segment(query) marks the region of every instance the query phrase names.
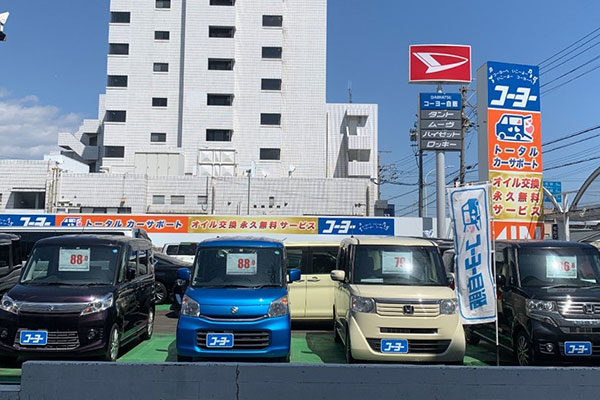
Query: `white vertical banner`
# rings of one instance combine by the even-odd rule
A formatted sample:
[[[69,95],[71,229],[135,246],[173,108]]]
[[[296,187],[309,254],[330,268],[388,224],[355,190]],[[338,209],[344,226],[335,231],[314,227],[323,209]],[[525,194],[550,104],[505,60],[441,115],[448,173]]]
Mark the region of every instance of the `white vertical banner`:
[[[491,230],[487,184],[448,189],[449,201],[454,232],[456,256],[455,269],[457,288],[457,294],[460,316],[463,324],[478,324],[496,321],[496,300],[492,260]]]

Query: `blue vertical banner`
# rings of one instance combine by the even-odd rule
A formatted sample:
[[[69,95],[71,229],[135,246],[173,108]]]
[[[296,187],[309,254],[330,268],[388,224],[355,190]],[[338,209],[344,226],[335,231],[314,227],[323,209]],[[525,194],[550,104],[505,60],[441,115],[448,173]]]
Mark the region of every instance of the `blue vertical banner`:
[[[476,324],[492,322],[496,319],[496,294],[493,274],[490,215],[488,205],[489,193],[487,185],[448,189],[449,198],[454,234],[456,257],[455,269],[457,286],[457,295],[460,316],[463,324]]]

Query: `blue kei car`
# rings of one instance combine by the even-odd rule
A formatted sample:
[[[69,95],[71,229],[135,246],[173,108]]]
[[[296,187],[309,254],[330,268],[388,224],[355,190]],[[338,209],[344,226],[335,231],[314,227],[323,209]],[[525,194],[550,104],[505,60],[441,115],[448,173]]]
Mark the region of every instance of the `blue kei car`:
[[[284,247],[281,242],[268,239],[244,238],[219,238],[203,241],[198,245],[192,271],[183,268],[178,271],[179,278],[188,281],[189,285],[183,298],[177,330],[176,342],[178,361],[192,361],[196,358],[267,358],[274,361],[289,362],[291,334],[287,284],[288,280]],[[300,279],[300,270],[289,270],[289,282]]]

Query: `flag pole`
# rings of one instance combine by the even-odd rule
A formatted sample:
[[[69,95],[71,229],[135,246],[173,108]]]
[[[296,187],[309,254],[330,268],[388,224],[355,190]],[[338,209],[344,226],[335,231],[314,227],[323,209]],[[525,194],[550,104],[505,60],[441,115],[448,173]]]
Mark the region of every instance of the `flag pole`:
[[[496,253],[496,244],[495,227],[493,211],[490,206],[490,223],[491,227],[492,249],[492,259],[494,279],[493,278],[494,286],[494,290],[495,318],[495,335],[496,357],[496,366],[500,366],[500,354],[499,333],[498,310],[498,297],[497,278]],[[488,196],[489,200],[491,204],[491,196]]]

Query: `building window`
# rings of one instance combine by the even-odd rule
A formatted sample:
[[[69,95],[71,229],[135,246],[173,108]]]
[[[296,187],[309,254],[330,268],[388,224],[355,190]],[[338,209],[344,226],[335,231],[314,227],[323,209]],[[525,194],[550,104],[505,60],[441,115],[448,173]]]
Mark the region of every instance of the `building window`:
[[[280,15],[263,15],[263,26],[266,27],[282,27],[282,21],[283,17]]]
[[[151,133],[151,142],[154,143],[162,143],[166,142],[166,133]]]
[[[235,97],[231,94],[208,94],[207,97],[207,105],[212,106],[231,106],[233,101],[233,97]]]
[[[216,38],[233,38],[235,34],[235,27],[214,26],[210,26],[209,29],[209,37]]]
[[[235,61],[232,59],[209,59],[208,62],[208,69],[211,70],[233,70],[234,65]]]
[[[351,162],[369,162],[370,158],[370,150],[368,149],[350,149],[352,150],[348,150],[348,160]]]
[[[185,196],[177,195],[172,195],[171,198],[171,204],[174,205],[180,205],[185,204]]]
[[[153,195],[152,198],[152,204],[156,204],[160,205],[165,204],[165,196],[163,195]]]
[[[207,129],[206,132],[206,141],[219,141],[230,142],[232,138],[233,131],[231,130],[215,129]]]
[[[263,47],[262,50],[262,58],[273,59],[281,59],[282,57],[282,48],[280,47]]]
[[[281,114],[274,114],[265,113],[261,114],[261,125],[281,125]]]
[[[126,122],[126,111],[116,110],[107,110],[106,113],[105,118],[105,122]]]
[[[261,89],[264,90],[273,90],[277,91],[281,90],[282,79],[262,79],[261,85]]]
[[[10,193],[13,198],[13,208],[18,209],[45,209],[45,192],[22,192],[14,191]]]
[[[88,137],[88,145],[91,146],[97,146],[98,137],[97,134],[93,133],[86,133],[86,134]]]
[[[169,70],[169,64],[167,63],[154,63],[153,66],[153,71],[156,72],[168,72]]]
[[[124,158],[124,146],[105,146],[104,149],[105,154],[104,156],[108,158]]]
[[[167,102],[168,102],[167,98],[158,98],[154,97],[153,99],[152,97],[152,106],[155,107],[167,107]]]
[[[261,148],[260,151],[260,160],[280,160],[280,149],[272,148]]]
[[[170,32],[168,31],[155,31],[155,35],[154,36],[155,40],[169,40],[170,38]]]
[[[202,195],[198,195],[197,197],[197,201],[198,205],[204,205],[208,204],[208,196]]]
[[[0,193],[0,206],[2,203],[2,193]]]
[[[129,53],[129,44],[121,43],[110,43],[109,46],[109,54],[114,55],[128,55]]]
[[[171,1],[169,0],[156,0],[156,8],[161,9],[167,9],[171,8]]]
[[[110,15],[110,22],[113,23],[130,23],[130,12],[111,12]]]
[[[128,76],[124,75],[109,75],[107,79],[107,87],[127,87],[128,85]]]
[[[210,5],[213,6],[234,6],[235,4],[235,0],[210,0]]]

